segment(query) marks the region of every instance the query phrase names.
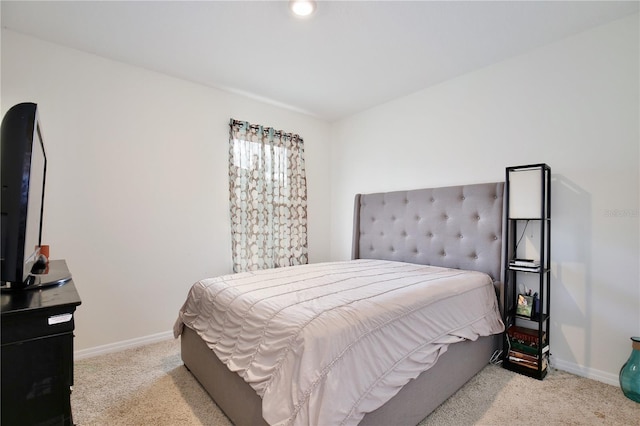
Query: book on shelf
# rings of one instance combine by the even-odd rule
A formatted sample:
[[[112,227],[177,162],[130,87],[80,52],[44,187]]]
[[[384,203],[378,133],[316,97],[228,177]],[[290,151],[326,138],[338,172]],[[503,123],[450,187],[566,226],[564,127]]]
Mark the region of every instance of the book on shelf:
[[[543,352],[542,356],[527,354],[514,349],[509,349],[509,361],[522,365],[533,368],[537,369],[541,359],[543,369],[547,367],[547,363],[548,355]]]
[[[541,268],[540,261],[528,259],[520,259],[516,258],[509,261],[509,269],[518,271],[533,272],[539,272]]]
[[[510,350],[508,354],[508,360],[512,363],[523,366],[529,368],[537,370],[540,364],[540,359],[536,356],[530,355],[519,352],[518,351]],[[542,370],[546,369],[548,365],[547,356],[543,354],[542,361]]]
[[[509,351],[509,357],[512,358],[516,358],[523,361],[533,363],[538,363],[538,358],[536,355],[526,354],[512,349],[510,350]]]
[[[534,355],[538,355],[538,346],[534,344],[529,344],[513,339],[509,339],[509,345],[511,349],[524,353]],[[545,345],[542,349],[541,353],[545,353],[549,351],[549,345]]]
[[[507,330],[507,334],[511,340],[517,340],[527,344],[534,344],[537,346],[539,342],[538,330],[520,326],[512,325]],[[546,339],[546,332],[543,331],[542,336],[543,343]]]
[[[518,266],[510,265],[509,268],[510,270],[528,272],[538,272],[541,270],[540,266],[531,267],[525,266]]]
[[[512,259],[509,264],[512,266],[519,266],[535,268],[536,267],[540,268],[540,262],[535,260],[527,259],[519,259],[515,258],[517,259]]]

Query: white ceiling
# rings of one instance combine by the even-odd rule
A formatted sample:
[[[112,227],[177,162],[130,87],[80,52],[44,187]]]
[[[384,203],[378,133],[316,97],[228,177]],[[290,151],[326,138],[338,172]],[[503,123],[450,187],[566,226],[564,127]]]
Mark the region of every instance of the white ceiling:
[[[547,44],[638,11],[639,2],[469,1],[319,1],[316,13],[309,19],[296,19],[288,12],[287,1],[178,1],[82,2],[76,1],[16,2],[2,0],[1,17],[3,27],[77,49],[206,85],[246,95],[332,121]]]

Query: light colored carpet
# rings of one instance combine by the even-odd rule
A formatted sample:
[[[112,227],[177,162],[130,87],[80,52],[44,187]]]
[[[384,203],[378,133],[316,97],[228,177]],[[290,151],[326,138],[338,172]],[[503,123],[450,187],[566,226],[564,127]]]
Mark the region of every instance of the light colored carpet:
[[[231,423],[181,363],[178,340],[170,340],[120,352],[77,361],[75,365],[74,390],[72,397],[72,408],[75,423],[80,426],[97,425],[164,425],[168,426],[185,425],[227,426]],[[540,381],[509,372],[499,367],[489,365],[419,425],[424,426],[494,425],[503,424],[528,425],[540,424],[555,425],[640,425],[640,405],[624,397],[619,388],[559,371],[551,371],[545,380]]]

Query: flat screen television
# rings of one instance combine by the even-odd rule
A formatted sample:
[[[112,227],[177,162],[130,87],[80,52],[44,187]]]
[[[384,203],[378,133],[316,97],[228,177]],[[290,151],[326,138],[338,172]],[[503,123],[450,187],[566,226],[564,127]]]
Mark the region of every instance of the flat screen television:
[[[68,272],[50,268],[48,260],[40,250],[42,242],[47,164],[47,159],[39,121],[38,109],[36,103],[22,103],[14,106],[6,112],[1,125],[1,257],[1,291],[33,289],[63,284],[71,278]]]

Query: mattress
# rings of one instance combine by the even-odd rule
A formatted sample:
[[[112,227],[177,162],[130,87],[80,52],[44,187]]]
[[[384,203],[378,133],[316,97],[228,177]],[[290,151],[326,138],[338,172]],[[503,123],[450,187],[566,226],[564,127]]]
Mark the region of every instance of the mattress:
[[[367,412],[373,411],[391,398],[409,381],[431,367],[452,343],[503,332],[503,327],[491,278],[484,273],[381,260],[353,260],[299,266],[229,275],[199,281],[193,285],[176,321],[174,332],[177,338],[185,325],[194,330],[223,363],[247,382],[262,399],[263,417],[271,425],[332,424],[357,424]]]

